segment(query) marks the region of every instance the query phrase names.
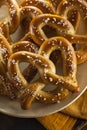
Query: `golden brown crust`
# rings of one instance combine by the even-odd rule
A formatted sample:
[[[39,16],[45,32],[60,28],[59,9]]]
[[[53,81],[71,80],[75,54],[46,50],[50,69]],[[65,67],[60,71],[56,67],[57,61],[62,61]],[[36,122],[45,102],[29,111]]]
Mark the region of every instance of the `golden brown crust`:
[[[9,15],[9,19],[8,17],[4,19],[0,22],[0,28],[2,35],[3,33],[5,37],[6,36],[7,39],[9,36],[9,32],[10,34],[14,32],[15,32],[18,27],[20,20],[20,18],[19,7],[16,1],[12,0],[0,0],[0,6],[5,5],[8,7]]]
[[[40,9],[43,13],[47,13],[54,14],[55,12],[54,8],[53,7],[50,3],[50,2],[42,0],[31,0],[33,1],[29,0],[23,0],[23,2],[21,4],[22,8],[24,6],[34,6]]]
[[[80,16],[80,19],[75,19],[78,21],[76,27],[77,28],[79,28],[77,27],[81,25],[79,25],[79,21],[82,22],[83,20],[83,25],[84,31],[85,33],[87,21],[87,2],[84,0],[62,0],[58,6],[57,10],[58,14],[66,18],[66,20],[68,16],[68,12],[73,9],[77,10]],[[80,64],[86,61],[87,59],[86,43],[87,39],[86,41],[87,37],[87,34],[86,33],[83,35],[72,34],[68,34],[65,36],[72,44],[76,44],[81,46],[81,48],[77,50],[76,49],[77,63]],[[81,44],[83,45],[80,45]]]
[[[1,0],[0,3],[1,6],[5,4],[8,6],[9,15],[10,21],[7,17],[0,22],[0,66],[0,95],[5,95],[9,97],[14,98],[14,97],[18,99],[23,109],[27,109],[31,106],[32,102],[36,101],[47,104],[50,103],[58,103],[65,98],[72,92],[78,92],[80,88],[78,85],[78,82],[76,78],[77,70],[77,65],[87,60],[87,48],[86,44],[87,40],[87,35],[77,35],[76,32],[79,26],[80,20],[83,18],[86,24],[87,14],[87,3],[83,0],[83,2],[80,0],[62,0],[57,1],[51,0],[47,1],[41,0],[24,0],[19,7],[15,0]],[[25,21],[26,26],[22,28],[27,32],[23,38],[19,41],[13,44],[10,37],[10,34],[15,32],[20,24]],[[56,73],[57,70],[55,65],[59,56],[62,57],[63,71],[63,76]],[[20,65],[23,61],[23,63],[27,62],[29,65],[22,71]],[[82,46],[80,49],[74,50],[73,44],[77,44]],[[48,85],[55,86],[53,90],[48,90],[50,89],[45,90]],[[50,30],[53,34],[53,30],[57,36],[53,35],[49,36]],[[35,79],[34,78],[38,72],[40,76]],[[9,74],[9,79],[8,77]]]
[[[74,29],[72,25],[71,25],[69,21],[57,15],[47,14],[43,14],[36,17],[36,18],[31,21],[30,28],[30,32],[33,40],[39,45],[41,45],[47,38],[42,29],[44,26],[49,25],[50,26],[58,29],[58,33],[59,31],[62,35],[63,36],[66,34],[70,33],[73,34],[74,33]]]
[[[21,105],[23,109],[28,109],[34,99],[38,100],[39,102],[46,103],[53,103],[58,102],[68,96],[70,90],[71,91],[78,91],[79,89],[76,79],[76,75],[77,67],[76,58],[73,47],[72,46],[65,38],[61,37],[54,37],[44,42],[41,46],[39,52],[39,54],[35,54],[30,52],[23,51],[17,52],[11,55],[8,61],[8,71],[10,78],[15,85],[16,89],[18,89],[20,93],[21,91],[20,97],[21,101]],[[31,83],[27,82],[25,78],[21,72],[19,65],[20,62],[28,62],[30,63],[37,68],[39,73],[42,80],[41,82],[37,81],[38,82]],[[63,64],[66,64],[66,66],[64,66],[64,72],[65,76],[60,76],[55,73],[55,67],[53,63],[51,62],[49,58],[52,52],[52,51],[57,50],[55,49],[61,50],[63,58]],[[56,86],[57,88],[52,91],[47,92],[42,90],[42,88],[46,87],[46,84],[51,84]]]

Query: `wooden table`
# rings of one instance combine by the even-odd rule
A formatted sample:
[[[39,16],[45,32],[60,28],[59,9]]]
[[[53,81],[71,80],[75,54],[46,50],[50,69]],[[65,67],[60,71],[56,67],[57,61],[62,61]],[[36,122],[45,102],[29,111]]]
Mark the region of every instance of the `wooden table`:
[[[46,130],[36,119],[32,118],[18,118],[9,116],[2,114],[0,114],[0,130]],[[87,130],[87,121],[85,120],[78,119],[74,126],[73,125],[73,129],[71,130]]]

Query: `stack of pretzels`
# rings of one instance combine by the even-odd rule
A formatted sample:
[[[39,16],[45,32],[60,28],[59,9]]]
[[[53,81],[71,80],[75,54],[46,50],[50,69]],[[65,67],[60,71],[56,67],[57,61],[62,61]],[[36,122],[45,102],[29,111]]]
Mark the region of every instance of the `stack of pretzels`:
[[[22,0],[19,5],[16,0],[0,0],[0,6],[6,5],[8,8],[8,16],[0,21],[0,95],[9,97],[10,99],[19,101],[23,109],[29,109],[32,102],[37,102],[47,104],[58,103],[67,97],[72,93],[79,92],[80,88],[76,77],[77,75],[77,68],[78,64],[81,64],[87,60],[87,36],[86,31],[87,31],[86,27],[87,19],[87,2],[84,0],[26,0]],[[22,38],[18,42],[13,42],[11,35],[15,33],[18,29],[20,25],[24,34]],[[61,63],[62,69],[62,74],[58,74],[57,70],[58,68],[58,63]],[[84,31],[83,34],[78,33],[81,25]],[[23,63],[25,67],[21,65]],[[21,34],[23,32],[20,32],[20,36]],[[27,63],[27,65],[24,64]]]

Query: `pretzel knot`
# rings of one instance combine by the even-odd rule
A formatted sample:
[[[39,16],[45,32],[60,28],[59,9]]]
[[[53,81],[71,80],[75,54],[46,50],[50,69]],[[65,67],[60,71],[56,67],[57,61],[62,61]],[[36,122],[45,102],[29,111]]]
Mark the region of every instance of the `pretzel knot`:
[[[16,1],[12,0],[3,1],[1,0],[0,3],[0,5],[7,5],[9,9],[8,8],[9,14],[9,16],[3,19],[0,23],[0,31],[7,39],[7,40],[11,42],[10,34],[12,34],[16,31],[20,24],[23,20],[29,18],[27,19],[31,19],[37,16],[38,15],[42,14],[42,12],[39,8],[32,6],[28,6],[20,7],[20,9]]]
[[[15,94],[15,97],[17,92],[14,86],[10,80],[9,80],[8,76],[7,72],[8,73],[7,63],[9,58],[11,55],[13,53],[21,50],[21,51],[23,50],[32,52],[37,53],[38,49],[38,47],[34,44],[32,42],[26,41],[21,41],[17,43],[13,44],[10,44],[5,37],[1,34],[0,35],[0,69],[1,67],[0,72],[0,85],[1,83],[0,91],[0,95],[5,95],[6,97],[6,95],[10,97],[11,98],[13,98]],[[36,70],[32,67],[34,66],[29,65],[25,70],[27,69],[28,71],[26,72],[29,72],[28,77],[31,77],[31,79],[33,78],[33,74],[32,77],[31,74],[32,72],[37,73],[33,71]],[[26,76],[25,72],[24,75]]]
[[[84,0],[62,0],[58,6],[57,11],[57,13],[63,17],[65,17],[67,20],[67,16],[68,12],[72,9],[76,9],[79,13],[81,18],[81,22],[83,23],[82,31],[83,29],[85,34],[84,35],[80,34],[82,35],[77,34],[77,32],[74,34],[67,34],[66,37],[72,44],[76,43],[74,44],[80,45],[80,49],[76,50],[77,62],[79,64],[80,64],[87,60],[87,44],[86,46],[87,40],[87,33],[86,29],[87,19],[87,2]],[[79,28],[79,23],[77,24],[78,26]]]
[[[11,34],[12,32],[13,34],[14,30],[15,32],[18,27],[20,20],[19,6],[18,5],[16,1],[12,0],[0,0],[0,6],[5,5],[9,6],[8,7],[9,15],[9,17],[7,17],[0,22],[0,31],[3,35],[4,33],[4,35],[7,39],[9,36],[9,32]]]
[[[22,105],[26,106],[24,108],[27,109],[26,107],[27,107],[27,103],[29,104],[28,107],[30,106],[31,102],[34,98],[41,102],[50,103],[59,101],[59,99],[62,99],[66,97],[67,94],[68,96],[68,91],[79,91],[79,88],[76,79],[76,70],[77,66],[76,63],[76,59],[75,54],[73,48],[70,44],[65,38],[61,37],[54,37],[56,38],[52,38],[44,42],[40,48],[39,53],[40,54],[36,54],[29,52],[23,51],[17,52],[11,55],[8,61],[8,72],[11,79],[15,85],[15,86],[18,90],[22,90],[24,89],[29,91],[23,91],[25,92],[23,96],[22,96],[24,100],[22,101],[24,101]],[[28,83],[21,72],[20,68],[18,64],[22,62],[28,62],[30,63],[37,68],[43,83],[40,82],[41,86],[35,84],[38,84],[38,81],[34,83],[30,84]],[[57,50],[55,49],[61,50],[63,58],[63,64],[65,64],[64,70],[65,72],[63,73],[67,75],[65,76],[60,76],[56,74],[56,69],[53,63],[49,58],[50,55],[53,50]],[[58,92],[56,92],[55,96],[51,92],[49,93],[45,92],[41,90],[44,86],[45,87],[44,83],[51,84],[56,86],[57,87],[56,90],[59,89],[59,91],[61,87],[65,89],[64,90],[63,92],[61,91],[59,92],[61,96],[57,96],[58,94]],[[28,100],[28,99],[32,99],[32,100]],[[30,94],[31,92],[32,94]],[[33,96],[31,95],[35,95]],[[30,97],[32,96],[32,98]],[[52,97],[54,96],[54,98]],[[26,105],[24,105],[25,103]],[[37,87],[34,87],[35,86]],[[39,96],[36,96],[37,95]]]

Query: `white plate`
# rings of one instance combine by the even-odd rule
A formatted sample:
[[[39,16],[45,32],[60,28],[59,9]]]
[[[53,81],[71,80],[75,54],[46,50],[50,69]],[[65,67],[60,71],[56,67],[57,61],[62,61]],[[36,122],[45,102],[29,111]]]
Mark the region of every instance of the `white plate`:
[[[43,116],[57,112],[62,110],[68,106],[80,97],[85,90],[86,90],[87,86],[86,87],[87,83],[87,62],[86,62],[83,64],[78,66],[78,68],[77,77],[80,88],[80,92],[79,93],[75,93],[71,94],[71,95],[59,103],[54,104],[50,105],[45,105],[37,103],[33,103],[30,108],[29,110],[22,110],[19,103],[15,101],[9,100],[9,99],[4,97],[0,97],[0,112],[10,115],[18,117],[27,117],[25,118],[34,117],[38,117]],[[7,15],[4,12],[5,8],[4,10],[5,7],[3,7],[0,14],[4,14]],[[1,19],[3,16],[4,15],[0,15]],[[18,31],[16,34],[18,35]]]

